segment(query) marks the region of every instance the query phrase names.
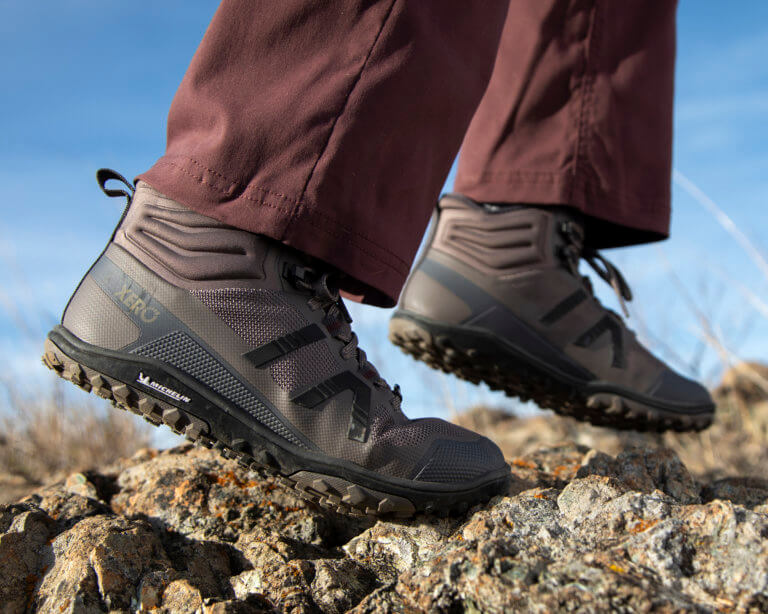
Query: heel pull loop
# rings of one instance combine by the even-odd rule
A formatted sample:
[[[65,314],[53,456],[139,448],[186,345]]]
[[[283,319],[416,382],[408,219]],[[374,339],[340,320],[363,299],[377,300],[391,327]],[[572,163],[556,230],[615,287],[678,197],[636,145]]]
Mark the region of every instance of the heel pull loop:
[[[127,214],[135,193],[135,187],[122,175],[111,169],[102,168],[97,170],[96,177],[98,183],[102,191],[109,197],[117,197],[124,196],[126,199],[126,204],[119,220],[110,238],[110,243],[114,240],[121,225]],[[128,191],[121,189],[111,189],[106,187],[106,183],[112,180],[119,181],[126,187]]]
[[[96,171],[96,178],[100,188],[108,197],[117,197],[124,196],[127,200],[127,205],[129,205],[135,193],[135,187],[124,177],[112,169],[102,168]],[[121,189],[111,189],[106,187],[106,183],[111,180],[119,181],[127,187],[128,191]]]
[[[115,238],[119,228],[127,214],[135,192],[134,186],[129,182],[122,175],[111,169],[102,168],[97,170],[96,175],[96,179],[102,191],[109,197],[114,197],[125,196],[127,201],[120,218],[115,228],[112,233],[109,241],[99,256],[83,277],[68,301],[64,311],[66,313],[79,289],[80,289],[85,279],[104,255]],[[128,191],[121,189],[110,189],[106,188],[106,183],[111,180],[120,181],[127,187]]]

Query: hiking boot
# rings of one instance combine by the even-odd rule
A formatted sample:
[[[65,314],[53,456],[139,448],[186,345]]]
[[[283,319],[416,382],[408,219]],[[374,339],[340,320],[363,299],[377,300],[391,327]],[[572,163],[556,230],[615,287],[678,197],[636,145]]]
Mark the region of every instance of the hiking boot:
[[[563,208],[483,205],[461,195],[445,195],[438,204],[433,229],[423,257],[410,276],[390,325],[390,339],[408,353],[432,366],[475,383],[483,381],[493,389],[593,424],[640,430],[703,430],[713,421],[714,405],[706,388],[679,375],[645,349],[619,315],[605,308],[594,296],[589,279],[579,274],[579,260],[584,259],[616,290],[621,304],[632,299],[630,289],[620,272],[594,250],[583,245],[584,231],[578,215]]]
[[[438,419],[409,420],[402,411],[399,388],[390,389],[359,347],[330,268],[268,238],[236,229],[192,211],[140,182],[135,190],[115,172],[102,170],[97,176],[107,195],[126,195],[129,204],[107,248],[84,277],[65,310],[62,323],[48,334],[43,362],[62,377],[158,424],[167,424],[176,432],[252,466],[280,474],[282,483],[300,491],[304,497],[347,514],[407,517],[417,512],[458,513],[507,489],[510,472],[498,447],[485,437]],[[124,181],[128,190],[106,190],[105,183],[112,178]]]

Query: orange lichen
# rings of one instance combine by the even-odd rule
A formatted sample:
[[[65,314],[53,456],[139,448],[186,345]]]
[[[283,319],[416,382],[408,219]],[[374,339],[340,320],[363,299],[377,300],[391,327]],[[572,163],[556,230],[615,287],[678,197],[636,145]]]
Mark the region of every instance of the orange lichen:
[[[573,464],[571,465],[561,465],[557,466],[553,469],[552,474],[557,478],[572,478],[577,468],[577,465]]]
[[[628,530],[633,534],[637,534],[645,531],[649,529],[658,524],[659,519],[647,521],[643,520],[638,521]]]
[[[32,573],[28,574],[25,578],[25,590],[27,598],[27,610],[31,611],[35,600],[35,589],[39,581],[41,576],[44,576],[49,566],[45,565],[40,569],[40,575]]]
[[[607,567],[610,567],[608,568],[616,573],[622,574],[627,572],[625,569],[615,564],[611,564]]]
[[[253,488],[258,486],[259,482],[254,480],[244,481],[239,478],[233,471],[229,471],[218,474],[207,474],[208,479],[221,486],[226,486],[233,485],[238,488],[243,489]]]
[[[519,457],[510,460],[511,464],[515,465],[515,466],[524,468],[533,469],[537,469],[537,466],[532,462]]]

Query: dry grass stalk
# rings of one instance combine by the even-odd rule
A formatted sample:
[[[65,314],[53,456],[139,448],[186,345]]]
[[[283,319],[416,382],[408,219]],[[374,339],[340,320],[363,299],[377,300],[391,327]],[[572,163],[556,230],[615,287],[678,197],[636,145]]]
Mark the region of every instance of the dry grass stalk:
[[[21,480],[31,486],[39,485],[62,477],[72,472],[106,465],[120,458],[129,456],[137,450],[150,444],[151,427],[134,416],[116,411],[94,400],[73,401],[65,395],[61,382],[55,382],[48,391],[38,395],[23,395],[10,384],[5,385],[9,408],[0,419],[0,479],[15,478],[14,482]]]

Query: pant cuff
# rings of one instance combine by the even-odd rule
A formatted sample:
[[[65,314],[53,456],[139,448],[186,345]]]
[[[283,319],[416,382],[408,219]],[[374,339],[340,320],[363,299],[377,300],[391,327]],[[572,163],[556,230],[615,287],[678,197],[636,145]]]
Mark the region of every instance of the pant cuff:
[[[587,183],[577,186],[572,173],[514,172],[500,174],[489,174],[477,178],[457,177],[453,190],[480,202],[498,202],[568,206],[576,208],[586,216],[586,242],[594,248],[607,248],[634,245],[662,240],[669,236],[670,213],[669,195],[648,197],[624,192],[610,192]]]
[[[357,234],[346,225],[338,223],[326,212],[263,187],[233,183],[214,171],[193,160],[167,156],[162,158],[150,169],[137,177],[165,195],[202,214],[232,226],[272,238],[335,267],[344,274],[341,281],[341,292],[353,300],[384,307],[394,307],[409,272],[409,264],[392,253]]]

